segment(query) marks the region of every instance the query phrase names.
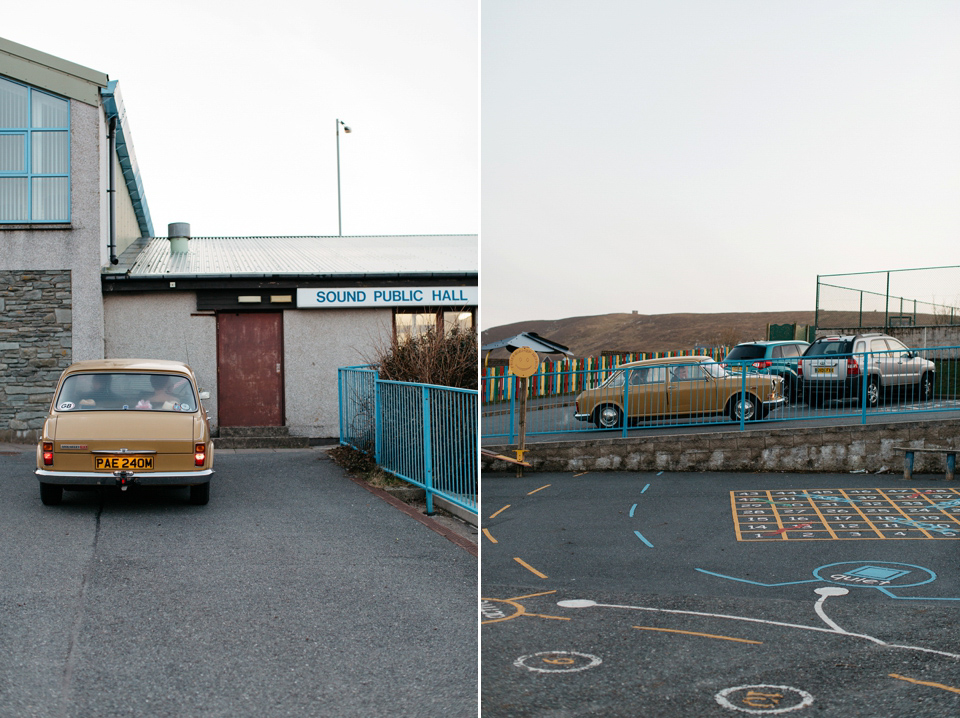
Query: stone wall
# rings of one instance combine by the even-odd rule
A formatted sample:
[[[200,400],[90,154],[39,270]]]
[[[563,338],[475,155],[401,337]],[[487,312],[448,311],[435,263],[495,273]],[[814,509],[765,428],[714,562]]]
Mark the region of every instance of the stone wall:
[[[42,270],[38,271],[0,271],[0,441],[32,442],[38,438],[60,373],[72,362],[72,295],[71,272],[67,270]]]
[[[681,434],[532,444],[525,455],[535,471],[577,472],[611,470],[648,471],[819,472],[878,472],[903,473],[903,453],[894,449],[899,446],[960,448],[960,419],[922,421],[824,427],[804,427]],[[916,454],[914,473],[944,473],[945,461],[942,455]],[[514,470],[505,462],[482,457],[483,470]],[[484,446],[506,456],[514,456],[509,447]]]

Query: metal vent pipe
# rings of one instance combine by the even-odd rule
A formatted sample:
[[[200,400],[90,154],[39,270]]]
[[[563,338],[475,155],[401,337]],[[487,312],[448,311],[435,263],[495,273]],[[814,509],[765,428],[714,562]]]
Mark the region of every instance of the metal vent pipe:
[[[183,222],[168,223],[168,238],[170,242],[172,253],[187,253],[190,235],[190,224]]]

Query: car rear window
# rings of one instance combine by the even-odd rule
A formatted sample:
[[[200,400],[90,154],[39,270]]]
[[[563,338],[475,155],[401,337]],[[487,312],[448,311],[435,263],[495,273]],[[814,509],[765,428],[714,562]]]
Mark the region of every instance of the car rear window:
[[[840,355],[852,353],[852,340],[831,340],[819,340],[810,345],[804,353],[804,357],[827,355]]]
[[[733,348],[726,357],[724,361],[733,360],[748,360],[764,358],[766,353],[766,347],[758,345],[740,345]]]
[[[197,411],[198,403],[190,378],[179,374],[99,372],[69,375],[64,381],[55,404],[58,411],[125,410],[190,412]]]

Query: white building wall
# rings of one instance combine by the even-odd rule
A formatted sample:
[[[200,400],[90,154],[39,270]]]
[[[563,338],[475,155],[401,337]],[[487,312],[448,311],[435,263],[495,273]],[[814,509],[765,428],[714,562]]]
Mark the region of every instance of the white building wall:
[[[100,281],[100,246],[102,236],[101,209],[103,205],[100,180],[102,163],[101,152],[106,152],[100,141],[102,111],[98,108],[72,99],[70,103],[71,122],[71,228],[59,225],[46,229],[39,225],[30,225],[28,229],[3,229],[0,253],[0,270],[43,270],[66,269],[71,271],[72,297],[72,361],[102,358],[104,349],[104,331]]]
[[[339,436],[337,368],[368,363],[376,357],[378,347],[389,346],[392,335],[392,310],[341,309],[337,310],[289,310],[284,313],[284,342],[286,423],[292,435],[327,438]]]
[[[184,292],[159,293],[151,292],[140,294],[107,294],[103,296],[106,330],[105,358],[144,358],[173,360],[185,362],[194,370],[201,388],[210,392],[211,398],[203,403],[213,422],[217,426],[217,374],[216,317],[212,315],[196,315],[196,297],[194,293]]]

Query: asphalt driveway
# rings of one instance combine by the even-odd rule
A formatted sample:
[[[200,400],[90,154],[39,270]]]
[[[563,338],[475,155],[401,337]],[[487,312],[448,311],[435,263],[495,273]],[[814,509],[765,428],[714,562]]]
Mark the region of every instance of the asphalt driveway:
[[[189,506],[185,490],[67,493],[61,507],[43,507],[40,502],[31,452],[0,456],[6,492],[0,511],[5,536],[0,593],[0,715],[73,717],[102,716],[475,716],[477,692],[476,559],[458,546],[347,479],[341,470],[318,451],[218,452],[209,506]]]

